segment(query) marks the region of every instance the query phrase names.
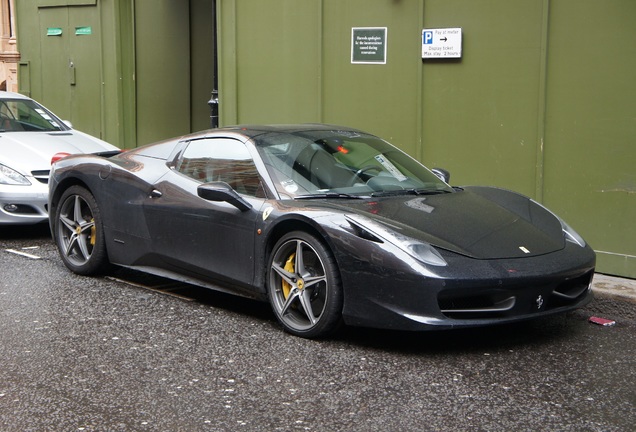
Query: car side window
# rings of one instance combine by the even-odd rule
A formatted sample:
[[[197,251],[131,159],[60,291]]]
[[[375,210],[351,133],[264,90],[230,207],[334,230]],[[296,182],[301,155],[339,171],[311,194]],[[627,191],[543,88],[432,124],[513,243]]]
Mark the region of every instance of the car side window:
[[[264,199],[265,193],[257,169],[248,150],[242,142],[233,139],[217,138],[206,138],[190,141],[177,165],[176,170],[185,175],[203,183],[221,181],[228,184],[239,193]]]

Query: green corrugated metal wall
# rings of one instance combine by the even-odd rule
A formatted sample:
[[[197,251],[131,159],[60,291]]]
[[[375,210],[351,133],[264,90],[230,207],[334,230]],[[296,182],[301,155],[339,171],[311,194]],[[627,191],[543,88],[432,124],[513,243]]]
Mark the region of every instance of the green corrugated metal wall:
[[[562,0],[551,2],[547,90],[544,201],[584,234],[597,252],[599,271],[636,278],[636,2],[629,0]]]
[[[220,103],[222,124],[313,122],[343,123],[371,131],[392,141],[428,165],[450,168],[454,184],[487,184],[516,190],[543,202],[579,230],[598,252],[598,271],[636,278],[636,74],[636,2],[629,0],[414,0],[410,1],[330,0],[220,0]],[[423,28],[461,27],[463,31],[463,55],[461,60],[421,60],[421,32]],[[387,64],[351,64],[351,27],[387,27]]]
[[[453,184],[487,184],[517,190],[545,203],[581,232],[598,252],[598,271],[636,278],[636,78],[636,1],[624,0],[217,0],[219,38],[220,124],[322,122],[352,125],[384,136],[430,166],[443,166],[453,171]],[[19,70],[20,88],[64,115],[72,115],[66,101],[72,94],[68,87],[68,57],[64,43],[58,48],[61,55],[47,57],[40,43],[61,42],[42,36],[52,8],[98,8],[99,71],[90,74],[102,80],[98,97],[99,135],[126,148],[209,126],[207,101],[212,89],[212,0],[19,0],[18,5],[18,44],[23,57]],[[462,27],[463,31],[463,57],[459,60],[421,60],[421,29],[425,28]],[[387,64],[351,64],[351,29],[355,27],[387,27]],[[92,129],[94,123],[78,116],[77,128]],[[67,25],[72,28],[73,13],[69,13]]]

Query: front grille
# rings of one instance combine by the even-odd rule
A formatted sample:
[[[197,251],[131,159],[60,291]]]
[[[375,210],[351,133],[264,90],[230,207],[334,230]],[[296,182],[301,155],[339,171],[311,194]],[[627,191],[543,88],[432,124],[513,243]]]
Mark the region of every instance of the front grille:
[[[552,308],[560,307],[575,303],[580,299],[585,296],[593,277],[593,272],[588,273],[579,277],[565,281],[560,284],[555,288],[549,301],[547,307]]]
[[[516,301],[516,297],[508,292],[497,290],[483,293],[479,295],[440,295],[438,300],[440,309],[443,314],[449,317],[466,319],[502,316],[514,308]]]
[[[448,290],[440,292],[438,296],[438,305],[442,313],[449,318],[462,319],[479,319],[526,315],[552,310],[577,304],[586,297],[594,272],[589,272],[584,275],[555,284],[540,284],[518,285],[501,288],[474,288],[470,290]]]
[[[48,183],[50,172],[49,170],[35,170],[37,171],[32,171],[31,173],[35,179],[39,182],[44,184],[48,184]]]

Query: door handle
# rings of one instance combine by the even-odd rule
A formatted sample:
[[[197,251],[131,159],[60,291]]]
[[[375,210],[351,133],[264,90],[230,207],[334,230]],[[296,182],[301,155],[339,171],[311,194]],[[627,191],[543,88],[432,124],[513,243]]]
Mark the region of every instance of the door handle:
[[[162,197],[162,192],[156,189],[153,189],[150,194],[150,197],[153,198],[158,198]]]
[[[70,85],[74,86],[76,83],[76,78],[75,67],[73,61],[70,61],[69,66],[69,75]]]

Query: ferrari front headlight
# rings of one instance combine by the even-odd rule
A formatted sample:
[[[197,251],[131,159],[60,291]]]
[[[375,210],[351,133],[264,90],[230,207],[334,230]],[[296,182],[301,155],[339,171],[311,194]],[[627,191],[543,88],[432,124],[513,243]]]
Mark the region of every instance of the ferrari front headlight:
[[[349,223],[354,225],[370,234],[380,240],[388,242],[396,246],[408,254],[415,259],[423,263],[434,266],[446,266],[447,263],[438,251],[432,245],[400,234],[375,221],[360,215],[349,214],[345,216]]]
[[[565,240],[570,242],[576,244],[581,247],[585,247],[586,243],[584,239],[573,229],[560,217],[546,207],[542,204],[534,200],[530,199],[534,204],[542,208],[554,216],[560,223],[564,234]]]
[[[581,247],[585,247],[586,243],[584,239],[573,229],[564,221],[562,219],[558,219],[560,220],[565,237],[566,241],[569,241],[578,245]]]
[[[4,165],[0,164],[0,184],[11,185],[31,185],[30,181],[27,178],[16,171]]]
[[[448,264],[446,262],[439,252],[431,245],[427,243],[418,242],[414,242],[407,245],[411,255],[417,259],[427,264],[435,266],[445,266]]]

